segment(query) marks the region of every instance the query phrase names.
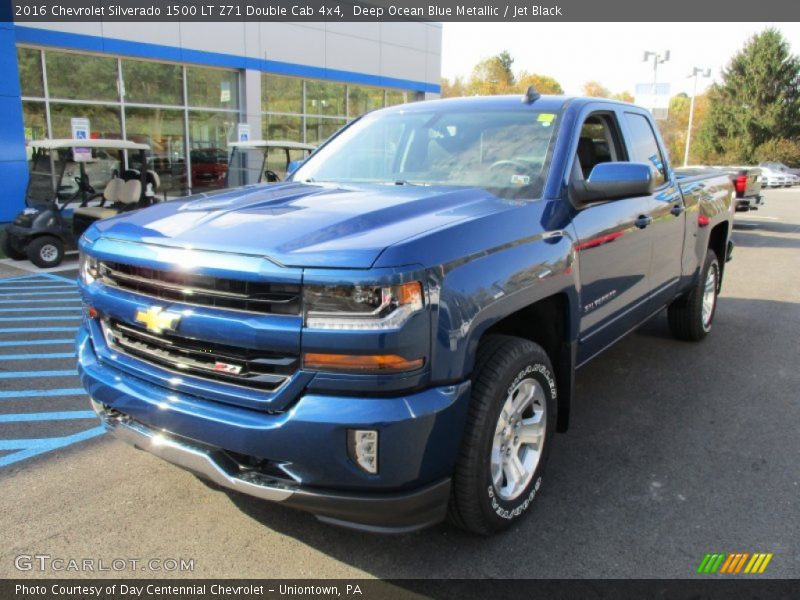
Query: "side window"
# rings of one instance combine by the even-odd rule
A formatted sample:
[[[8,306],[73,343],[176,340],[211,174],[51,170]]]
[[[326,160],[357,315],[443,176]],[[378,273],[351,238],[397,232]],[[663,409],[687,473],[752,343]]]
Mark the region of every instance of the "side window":
[[[599,163],[624,160],[616,123],[610,115],[602,114],[593,114],[586,119],[581,128],[577,149],[576,161],[573,170],[577,178],[579,174],[587,180],[593,168]]]
[[[666,182],[666,172],[664,159],[657,142],[655,134],[647,118],[639,114],[631,113],[626,113],[625,118],[630,134],[631,151],[632,153],[631,160],[652,165],[656,171],[655,178],[655,183],[657,187]]]

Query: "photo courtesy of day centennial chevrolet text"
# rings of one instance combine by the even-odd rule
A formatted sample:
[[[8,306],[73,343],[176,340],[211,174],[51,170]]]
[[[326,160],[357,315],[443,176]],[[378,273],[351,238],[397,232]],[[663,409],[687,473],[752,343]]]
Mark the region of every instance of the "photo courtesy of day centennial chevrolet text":
[[[718,295],[732,250],[730,239],[735,200],[730,175],[717,171],[675,174],[650,113],[630,104],[597,99],[539,95],[532,89],[524,96],[475,97],[414,103],[375,111],[353,121],[322,145],[282,183],[253,185],[168,202],[94,223],[80,239],[80,285],[85,312],[77,340],[80,377],[103,424],[118,437],[229,489],[311,512],[326,522],[378,532],[415,530],[444,520],[481,535],[496,532],[524,517],[535,503],[554,433],[567,430],[576,370],[666,307],[672,333],[681,340],[698,341],[711,332]]]

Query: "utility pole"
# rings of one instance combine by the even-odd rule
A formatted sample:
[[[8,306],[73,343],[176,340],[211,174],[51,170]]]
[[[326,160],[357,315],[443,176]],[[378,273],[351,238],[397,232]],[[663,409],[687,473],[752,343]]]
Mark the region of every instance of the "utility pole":
[[[693,124],[693,116],[695,104],[695,99],[697,92],[697,83],[698,75],[702,75],[705,79],[711,76],[711,69],[705,69],[697,67],[693,67],[693,72],[688,76],[694,78],[693,91],[690,102],[690,108],[684,157],[683,166],[687,166],[690,152],[691,135]]]
[[[653,78],[653,87],[652,91],[653,95],[653,105],[651,108],[655,115],[657,92],[657,75],[658,65],[667,62],[670,58],[670,50],[665,50],[663,53],[654,51],[645,51],[643,61],[646,62],[652,58],[654,75]]]

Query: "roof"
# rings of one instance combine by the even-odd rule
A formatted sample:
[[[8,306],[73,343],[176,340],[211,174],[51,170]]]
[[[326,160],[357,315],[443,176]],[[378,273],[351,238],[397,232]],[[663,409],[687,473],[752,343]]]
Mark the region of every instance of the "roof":
[[[396,105],[379,110],[374,112],[399,112],[424,111],[450,109],[500,109],[505,110],[517,108],[523,110],[528,107],[538,111],[559,112],[565,104],[576,99],[568,96],[543,95],[530,104],[522,102],[523,94],[515,95],[479,96],[469,96],[413,102]]]
[[[127,150],[148,150],[151,148],[147,145],[126,140],[110,139],[45,139],[28,142],[28,146],[34,148],[52,149],[67,148],[105,148]]]
[[[227,145],[231,148],[256,149],[259,148],[279,148],[294,149],[312,151],[316,149],[316,145],[292,141],[272,140],[251,140],[244,142],[232,142]]]

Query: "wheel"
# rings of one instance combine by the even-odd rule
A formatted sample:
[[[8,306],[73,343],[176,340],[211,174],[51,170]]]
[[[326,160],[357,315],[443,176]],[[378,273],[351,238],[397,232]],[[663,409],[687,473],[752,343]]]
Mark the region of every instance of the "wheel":
[[[6,234],[5,236],[4,234],[2,244],[2,250],[5,255],[13,260],[22,260],[26,258],[25,253],[19,251],[14,248],[11,244]]]
[[[466,428],[454,474],[447,519],[453,524],[474,533],[486,535],[505,529],[526,515],[539,490],[556,420],[556,384],[549,358],[540,346],[520,338],[492,335],[482,341],[479,347],[473,379],[471,403]]]
[[[59,238],[52,236],[41,236],[31,241],[28,246],[27,251],[27,256],[30,261],[40,268],[46,268],[58,266],[62,262],[64,255],[64,247],[63,243]]]
[[[720,283],[720,268],[719,261],[714,251],[708,250],[700,273],[690,292],[685,296],[673,302],[668,308],[668,323],[673,336],[680,340],[691,341],[698,341],[702,339],[710,332],[715,314]]]

